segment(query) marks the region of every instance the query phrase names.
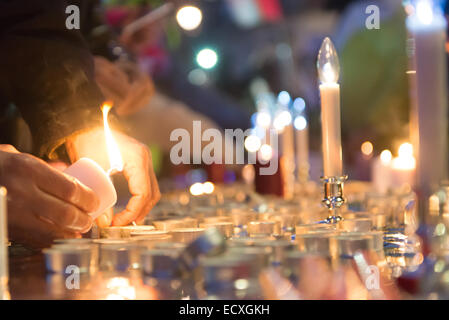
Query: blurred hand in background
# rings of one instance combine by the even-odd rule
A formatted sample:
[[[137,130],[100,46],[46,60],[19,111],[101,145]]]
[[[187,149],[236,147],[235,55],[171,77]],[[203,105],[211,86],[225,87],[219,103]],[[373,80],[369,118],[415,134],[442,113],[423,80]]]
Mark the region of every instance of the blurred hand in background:
[[[147,74],[140,71],[137,65],[129,61],[118,61],[113,63],[102,57],[96,55],[95,60],[95,79],[102,92],[107,99],[112,101],[117,114],[121,116],[126,116],[134,113],[143,108],[149,102],[155,91],[154,84]]]

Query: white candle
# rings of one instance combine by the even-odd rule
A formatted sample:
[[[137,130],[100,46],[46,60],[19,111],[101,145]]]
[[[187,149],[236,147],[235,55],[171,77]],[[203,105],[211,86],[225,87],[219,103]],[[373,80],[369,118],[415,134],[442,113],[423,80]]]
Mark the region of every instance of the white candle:
[[[325,38],[319,51],[317,64],[320,81],[321,111],[322,133],[323,162],[324,176],[329,177],[342,175],[342,159],[341,138],[340,115],[340,87],[338,83],[339,71],[339,66],[338,57],[334,46],[329,38]]]
[[[374,188],[376,192],[384,194],[390,189],[391,185],[391,169],[392,155],[389,150],[385,150],[381,152],[380,156],[375,159],[373,163],[372,170],[372,179]]]
[[[309,166],[309,154],[308,129],[308,125],[307,121],[305,117],[301,115],[295,118],[294,122],[296,141],[296,150],[297,172],[298,182],[305,182],[308,180]]]
[[[403,185],[413,186],[413,182],[415,177],[416,166],[416,162],[413,156],[413,146],[409,143],[403,143],[399,148],[398,153],[398,157],[394,158],[391,164],[391,182],[394,187],[399,188],[405,186]]]
[[[411,87],[412,113],[411,118],[414,122],[412,126],[417,158],[417,174],[416,185],[418,193],[422,196],[422,202],[427,202],[428,197],[437,189],[440,181],[447,178],[447,83],[446,74],[447,70],[445,45],[446,37],[446,21],[440,9],[431,0],[420,0],[415,3],[413,14],[408,17],[406,23],[409,34],[414,40],[414,53],[412,69],[410,73]],[[421,203],[421,207],[426,203]]]
[[[99,198],[100,202],[98,209],[94,212],[90,213],[91,217],[95,219],[116,203],[117,199],[117,194],[114,186],[108,175],[106,173],[97,163],[90,159],[86,158],[81,158],[66,169],[64,172],[78,179],[82,183],[93,190]]]
[[[8,265],[8,243],[7,220],[7,193],[6,188],[0,186],[0,300],[6,300],[10,298],[9,294],[8,285],[9,276]]]

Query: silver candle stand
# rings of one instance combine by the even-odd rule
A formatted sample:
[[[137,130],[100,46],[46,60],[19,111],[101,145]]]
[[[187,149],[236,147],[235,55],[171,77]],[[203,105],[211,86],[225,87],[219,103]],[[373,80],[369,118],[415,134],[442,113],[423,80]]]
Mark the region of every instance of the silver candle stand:
[[[327,207],[329,211],[329,216],[321,223],[337,223],[343,219],[339,214],[341,206],[345,203],[344,190],[344,183],[348,178],[347,174],[342,176],[331,176],[329,177],[325,176],[321,178],[323,183],[324,191],[324,197],[322,203]]]

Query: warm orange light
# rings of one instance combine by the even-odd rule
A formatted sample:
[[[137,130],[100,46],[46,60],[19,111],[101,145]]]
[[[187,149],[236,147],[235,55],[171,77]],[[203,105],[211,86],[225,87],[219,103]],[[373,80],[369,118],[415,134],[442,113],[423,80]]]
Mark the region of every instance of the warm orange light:
[[[131,285],[129,279],[122,277],[114,277],[108,281],[106,286],[108,290],[113,291],[107,295],[106,300],[132,300],[136,299],[136,291],[135,287]]]
[[[123,162],[121,154],[118,146],[113,136],[108,123],[108,114],[112,106],[108,103],[104,103],[101,108],[103,114],[104,130],[105,136],[108,155],[110,164],[110,168],[107,173],[111,173],[115,171],[123,171]]]
[[[206,181],[208,182],[203,183],[203,189],[204,193],[208,194],[212,194],[214,192],[215,188],[214,184],[212,182]]]
[[[190,193],[194,196],[198,196],[204,194],[204,187],[202,183],[197,182],[197,183],[192,184],[189,190],[190,190]]]
[[[398,157],[394,158],[393,161],[393,168],[401,170],[412,170],[416,168],[416,161],[414,157],[413,156],[413,148],[412,144],[408,143],[402,143],[398,150]]]
[[[369,156],[372,154],[373,150],[373,145],[370,141],[366,141],[362,143],[361,147],[361,151],[364,155]]]

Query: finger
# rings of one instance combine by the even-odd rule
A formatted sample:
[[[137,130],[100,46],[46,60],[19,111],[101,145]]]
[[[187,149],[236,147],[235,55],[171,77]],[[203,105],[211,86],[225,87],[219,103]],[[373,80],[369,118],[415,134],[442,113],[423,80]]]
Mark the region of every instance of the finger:
[[[151,191],[151,199],[148,206],[142,214],[138,217],[138,221],[142,220],[149,214],[151,210],[157,203],[160,199],[161,195],[158,183],[154,169],[152,160],[152,156],[150,152],[149,155],[149,172]]]
[[[99,200],[96,194],[89,188],[76,179],[53,168],[44,162],[38,163],[39,159],[31,159],[35,161],[29,165],[33,167],[34,180],[39,189],[66,202],[67,202],[76,206],[80,209],[86,212],[93,212],[99,207]]]
[[[147,88],[145,84],[133,84],[128,95],[125,99],[122,104],[120,104],[117,110],[118,115],[126,115],[131,114],[137,111],[146,105],[149,101],[151,97],[151,91]]]
[[[149,151],[144,147],[141,148],[141,153],[134,156],[139,160],[137,163],[125,164],[123,174],[128,183],[129,190],[132,196],[127,205],[124,211],[121,212],[114,216],[113,221],[113,225],[125,225],[137,219],[142,214],[145,212],[151,200],[151,184],[149,174]]]
[[[111,208],[106,211],[106,212],[99,216],[96,220],[98,227],[103,228],[108,227],[111,225],[113,216],[113,208]]]
[[[116,93],[111,90],[107,87],[103,85],[100,81],[97,80],[97,83],[104,96],[109,100],[111,100],[115,106],[117,106],[121,105],[124,98],[120,96]]]
[[[0,151],[8,152],[13,153],[19,153],[19,152],[14,146],[7,144],[0,144]]]
[[[32,214],[20,215],[14,214],[17,212],[11,204],[10,207],[11,212],[8,216],[9,221],[8,226],[8,231],[11,238],[14,242],[25,244],[29,246],[38,248],[41,247],[46,247],[50,245],[54,239],[65,238],[73,238],[80,237],[80,233],[68,232],[64,231],[58,228],[54,225],[50,223],[42,221]]]
[[[148,200],[142,195],[133,195],[124,210],[113,217],[112,224],[114,226],[120,226],[127,225],[137,220],[141,213],[144,212],[147,205]]]
[[[106,70],[102,70],[96,73],[95,78],[97,82],[102,84],[119,95],[125,97],[130,88],[130,84],[126,74],[119,70],[108,71]]]
[[[82,211],[75,206],[43,192],[39,190],[37,190],[32,199],[33,205],[33,213],[38,216],[50,221],[65,231],[72,232],[78,232],[85,233],[92,227],[92,219],[88,214]]]
[[[126,73],[117,65],[102,57],[96,57],[95,60],[95,74],[114,78],[118,81],[124,82],[128,82],[128,77]]]

